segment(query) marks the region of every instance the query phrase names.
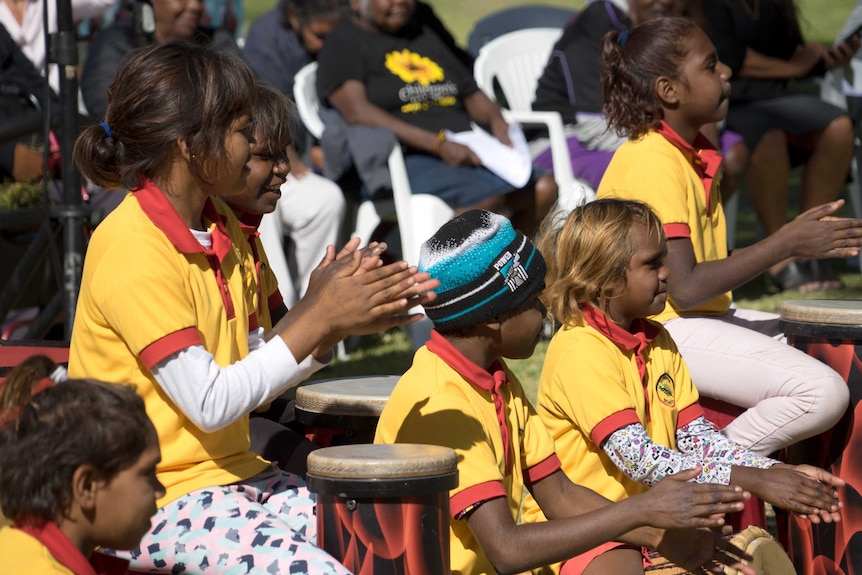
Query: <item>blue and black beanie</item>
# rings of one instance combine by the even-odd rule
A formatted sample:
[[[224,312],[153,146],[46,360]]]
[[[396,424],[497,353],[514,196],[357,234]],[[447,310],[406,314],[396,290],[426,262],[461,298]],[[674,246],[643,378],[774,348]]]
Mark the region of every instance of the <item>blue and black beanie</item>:
[[[471,210],[456,217],[445,224],[428,240],[422,245],[418,267],[440,281],[440,286],[435,291],[438,297],[423,309],[438,330],[450,331],[486,322],[517,308],[544,286],[546,264],[541,254],[527,237],[514,229],[508,219],[500,215],[482,210]]]

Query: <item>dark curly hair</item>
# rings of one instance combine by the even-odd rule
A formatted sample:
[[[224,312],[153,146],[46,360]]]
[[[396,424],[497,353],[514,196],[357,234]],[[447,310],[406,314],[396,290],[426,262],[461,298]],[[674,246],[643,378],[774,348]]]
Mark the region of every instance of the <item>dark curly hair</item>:
[[[45,356],[33,356],[12,370],[0,389],[0,508],[6,516],[16,522],[39,526],[51,521],[57,521],[68,508],[72,500],[72,481],[75,470],[82,465],[90,465],[107,481],[135,463],[144,451],[158,441],[155,430],[145,411],[144,403],[132,387],[82,379],[64,381],[32,396],[31,389],[52,373],[57,366]]]
[[[179,152],[178,140],[183,139],[188,143],[189,165],[194,176],[209,185],[218,181],[225,153],[224,142],[232,123],[244,113],[250,113],[256,95],[257,83],[249,67],[238,57],[186,42],[172,42],[133,50],[125,56],[114,80],[108,89],[108,103],[105,119],[112,136],[99,125],[86,127],[78,137],[74,150],[74,160],[83,175],[98,186],[112,189],[122,185],[130,189],[138,188],[144,179],[152,179],[163,175]]]
[[[609,128],[621,137],[637,139],[659,125],[664,116],[662,104],[656,92],[655,85],[656,79],[662,76],[684,81],[680,76],[680,69],[688,54],[686,42],[690,32],[698,26],[688,18],[668,17],[651,19],[634,28],[631,32],[614,30],[605,35],[603,42],[603,66],[601,81],[604,94],[603,111],[607,119]]]

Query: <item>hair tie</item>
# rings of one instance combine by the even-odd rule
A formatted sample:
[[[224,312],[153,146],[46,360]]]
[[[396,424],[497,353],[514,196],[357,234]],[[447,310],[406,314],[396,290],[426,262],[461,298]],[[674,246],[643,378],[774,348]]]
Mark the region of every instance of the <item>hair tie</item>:
[[[628,29],[623,29],[618,36],[617,41],[618,45],[622,47],[627,43],[630,34]]]
[[[112,132],[107,122],[103,121],[98,124],[102,127],[107,137],[108,138],[112,138]]]
[[[4,413],[0,413],[0,430],[4,429],[18,418],[22,410],[27,404],[15,407],[9,410]],[[30,399],[49,388],[54,387],[56,383],[51,377],[46,377],[39,380],[30,390]]]

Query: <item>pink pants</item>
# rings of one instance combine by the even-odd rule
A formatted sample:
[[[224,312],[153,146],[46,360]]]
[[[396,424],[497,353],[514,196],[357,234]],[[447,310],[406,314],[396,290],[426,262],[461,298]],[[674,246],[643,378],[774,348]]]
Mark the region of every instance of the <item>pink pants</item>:
[[[167,504],[153,517],[151,530],[143,539],[139,548],[130,552],[101,551],[131,560],[130,570],[142,572],[176,573],[181,572],[226,575],[315,574],[349,575],[349,570],[316,546],[316,519],[314,513],[314,496],[308,492],[302,479],[294,475],[273,469],[240,483],[197,490]]]
[[[723,430],[729,438],[759,454],[766,455],[832,427],[844,413],[849,401],[848,387],[840,375],[827,365],[787,345],[785,335],[779,331],[778,315],[746,309],[731,309],[722,317],[695,316],[671,319],[664,324],[676,343],[690,370],[693,382],[702,396],[718,399],[748,409]]]

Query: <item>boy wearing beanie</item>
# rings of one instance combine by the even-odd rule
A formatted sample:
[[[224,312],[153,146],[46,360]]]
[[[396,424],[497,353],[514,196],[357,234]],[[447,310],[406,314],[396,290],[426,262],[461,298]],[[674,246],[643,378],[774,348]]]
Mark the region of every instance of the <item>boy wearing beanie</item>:
[[[752,575],[753,571],[736,563],[746,555],[710,531],[687,528],[723,525],[720,514],[739,510],[748,494],[733,486],[686,484],[700,469],[684,472],[660,482],[646,496],[638,495],[613,504],[594,492],[571,483],[563,473],[551,439],[503,358],[529,358],[538,343],[546,310],[538,298],[544,286],[545,261],[533,244],[501,215],[473,209],[446,223],[422,246],[419,267],[440,281],[436,300],[424,310],[435,326],[430,341],[416,352],[413,364],[398,382],[379,420],[375,443],[424,443],[451,447],[458,455],[459,486],[450,492],[450,544],[452,573],[517,573],[566,560],[612,539],[658,549],[669,559],[690,570],[720,574],[722,564],[733,565]],[[550,520],[539,523],[519,524],[522,501],[530,492]]]

